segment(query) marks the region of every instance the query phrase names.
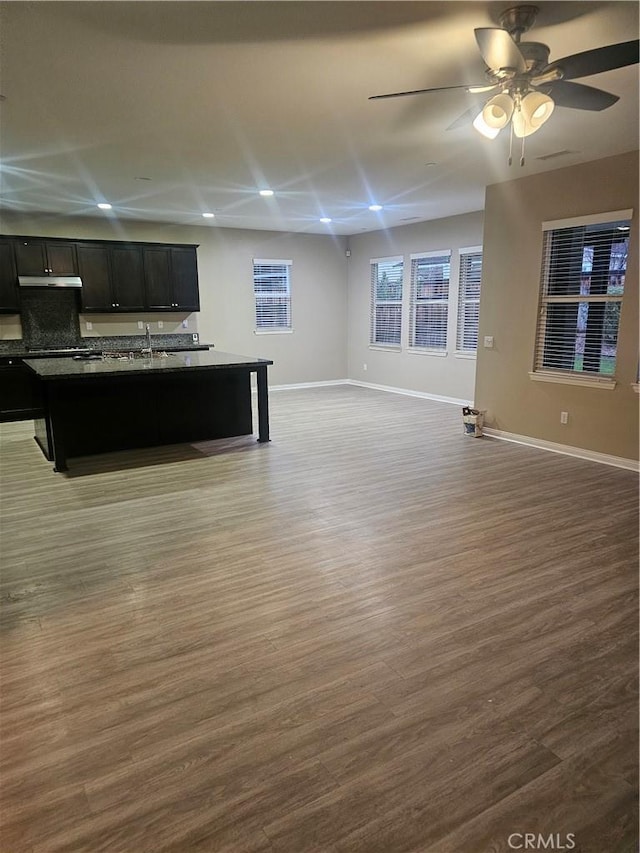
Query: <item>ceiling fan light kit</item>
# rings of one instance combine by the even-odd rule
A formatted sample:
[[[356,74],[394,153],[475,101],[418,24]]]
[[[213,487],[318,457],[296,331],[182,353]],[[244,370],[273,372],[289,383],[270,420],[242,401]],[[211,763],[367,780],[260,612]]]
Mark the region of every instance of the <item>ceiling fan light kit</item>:
[[[389,98],[462,88],[469,94],[501,90],[488,100],[473,121],[473,127],[486,138],[495,139],[503,128],[510,124],[509,166],[512,162],[511,153],[513,135],[523,140],[520,164],[524,166],[524,139],[537,131],[550,117],[556,106],[591,111],[602,111],[619,101],[617,96],[596,88],[568,81],[636,64],[639,60],[639,40],[635,40],[596,48],[549,62],[549,47],[539,42],[521,42],[521,36],[534,25],[539,9],[532,5],[521,5],[507,8],[499,18],[501,26],[476,28],[474,32],[477,44],[486,66],[485,73],[487,84],[448,86],[372,96],[372,99]]]

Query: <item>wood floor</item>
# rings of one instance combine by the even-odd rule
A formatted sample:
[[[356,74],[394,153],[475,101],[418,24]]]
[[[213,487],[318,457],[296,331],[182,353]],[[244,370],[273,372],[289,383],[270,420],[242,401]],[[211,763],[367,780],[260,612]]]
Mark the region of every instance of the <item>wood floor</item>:
[[[272,443],[259,446],[253,437],[71,461],[69,475],[54,474],[23,423],[1,426],[2,560],[1,852],[6,853],[162,853],[242,853],[246,851],[285,853],[494,853],[524,848],[525,833],[540,834],[546,849],[625,853],[637,850],[637,474],[463,433],[457,407],[347,385],[271,394]]]

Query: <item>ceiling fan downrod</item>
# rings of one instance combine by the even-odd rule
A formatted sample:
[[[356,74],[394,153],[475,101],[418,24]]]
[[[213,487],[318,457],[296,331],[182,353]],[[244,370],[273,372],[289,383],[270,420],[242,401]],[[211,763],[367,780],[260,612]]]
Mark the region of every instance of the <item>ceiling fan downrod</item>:
[[[509,32],[514,41],[518,44],[523,33],[527,32],[535,23],[539,11],[539,7],[527,4],[511,7],[502,12],[499,19],[500,26]]]

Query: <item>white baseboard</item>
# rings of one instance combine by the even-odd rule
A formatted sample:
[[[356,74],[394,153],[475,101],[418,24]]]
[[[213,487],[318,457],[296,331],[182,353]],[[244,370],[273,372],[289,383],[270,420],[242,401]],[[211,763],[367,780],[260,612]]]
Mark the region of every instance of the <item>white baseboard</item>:
[[[635,460],[624,458],[576,447],[557,443],[522,435],[515,434],[491,428],[484,427],[483,433],[497,439],[528,446],[599,463],[634,471],[640,471],[640,463]]]
[[[461,406],[467,406],[472,405],[471,401],[446,396],[388,386],[349,379],[345,382],[351,385],[394,393],[440,402]]]

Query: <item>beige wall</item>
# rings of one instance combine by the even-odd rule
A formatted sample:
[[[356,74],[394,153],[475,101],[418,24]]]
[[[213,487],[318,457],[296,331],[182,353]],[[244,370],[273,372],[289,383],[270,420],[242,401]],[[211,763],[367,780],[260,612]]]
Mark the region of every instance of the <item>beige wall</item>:
[[[296,235],[276,232],[223,229],[212,226],[174,226],[155,223],[122,223],[90,217],[78,219],[5,215],[0,223],[1,233],[83,238],[192,243],[199,244],[198,252],[201,310],[198,314],[80,315],[82,336],[138,334],[137,321],[151,322],[153,332],[199,332],[201,341],[214,344],[216,349],[273,359],[270,377],[272,385],[342,379],[347,377],[346,341],[347,337],[346,322],[347,306],[345,240],[321,235]],[[251,263],[254,257],[292,260],[292,334],[256,335]],[[18,317],[5,317],[0,320],[0,337],[4,339],[22,336]],[[93,324],[91,332],[86,329],[87,320]],[[165,325],[161,331],[157,326],[159,319]]]
[[[351,257],[349,261],[349,329],[348,374],[351,379],[466,401],[473,400],[475,360],[455,356],[457,285],[459,265],[457,249],[482,245],[483,213],[473,213],[358,235],[350,238]],[[448,332],[448,348],[446,357],[409,352],[406,346],[408,342],[408,309],[403,314],[403,347],[401,352],[383,351],[370,347],[370,259],[398,255],[404,256],[404,291],[408,296],[410,281],[410,254],[452,249],[450,301]],[[405,309],[409,305],[405,298]]]
[[[486,411],[488,426],[503,431],[629,459],[638,459],[638,398],[632,387],[638,366],[638,153],[634,152],[488,187],[486,194],[482,293],[480,315],[480,341],[485,334],[494,336],[494,349],[478,348],[475,404]],[[532,381],[527,374],[533,366],[542,246],[541,222],[630,208],[634,209],[628,268],[620,327],[615,390],[606,390]],[[560,425],[560,411],[569,412],[568,425]]]

